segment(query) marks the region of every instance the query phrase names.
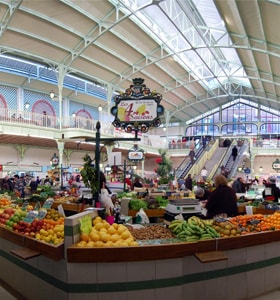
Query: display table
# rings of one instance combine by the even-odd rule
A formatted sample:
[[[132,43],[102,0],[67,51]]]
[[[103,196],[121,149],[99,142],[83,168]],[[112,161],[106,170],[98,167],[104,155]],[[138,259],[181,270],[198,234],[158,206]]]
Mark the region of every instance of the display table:
[[[145,210],[144,210],[148,217],[156,217],[163,218],[165,211],[165,209],[147,209]],[[128,216],[130,216],[134,218],[135,218],[137,213],[138,213],[138,210],[128,210]]]
[[[56,208],[60,205],[62,205],[63,209],[66,211],[77,212],[75,213],[81,212],[87,208],[91,206],[87,204],[77,203],[69,203],[63,202],[63,203],[55,201],[52,206],[52,208],[58,209]]]

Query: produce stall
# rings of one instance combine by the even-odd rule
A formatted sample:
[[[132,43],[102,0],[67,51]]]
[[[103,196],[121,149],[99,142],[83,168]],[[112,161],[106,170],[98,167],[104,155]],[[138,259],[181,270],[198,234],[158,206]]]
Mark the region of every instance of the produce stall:
[[[191,299],[248,299],[280,287],[278,279],[280,259],[279,251],[280,241],[280,214],[276,212],[268,217],[262,215],[238,216],[230,225],[226,219],[215,222],[209,220],[205,221],[195,218],[173,222],[168,228],[159,224],[151,224],[140,227],[133,227],[130,232],[141,230],[141,235],[137,235],[137,239],[132,238],[123,224],[108,224],[98,216],[98,210],[80,212],[64,219],[64,242],[56,245],[7,228],[4,224],[0,225],[0,246],[1,262],[0,279],[16,288],[18,292],[28,299],[50,299],[109,299],[139,299],[145,297],[149,299],[186,299],[186,294]],[[92,221],[92,239],[99,232],[98,244],[81,233],[81,226],[89,225]],[[124,236],[115,240],[115,246],[109,243],[115,234]],[[213,237],[214,229],[221,237]],[[240,286],[236,290],[236,281]],[[103,235],[105,227],[107,235]],[[188,236],[193,242],[187,241]],[[236,231],[238,225],[241,231]],[[128,246],[123,246],[124,240]],[[52,210],[51,215],[56,215]],[[232,236],[227,236],[229,231]],[[267,227],[263,227],[266,221]],[[108,233],[112,238],[108,239]]]

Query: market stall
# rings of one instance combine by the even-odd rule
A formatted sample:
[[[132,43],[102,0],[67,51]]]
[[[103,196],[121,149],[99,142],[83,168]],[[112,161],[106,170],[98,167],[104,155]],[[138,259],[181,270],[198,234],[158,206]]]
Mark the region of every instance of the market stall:
[[[251,231],[229,237],[226,236],[206,239],[201,239],[191,242],[182,241],[175,236],[171,238],[162,235],[159,239],[147,239],[137,240],[137,244],[111,246],[105,242],[88,246],[86,240],[81,248],[81,227],[92,222],[93,230],[97,223],[98,208],[77,213],[64,219],[64,241],[56,245],[45,240],[40,240],[28,234],[14,231],[0,223],[0,250],[1,262],[0,279],[12,286],[27,299],[37,299],[39,294],[41,299],[108,299],[108,297],[116,299],[146,298],[151,299],[168,299],[172,297],[178,299],[185,299],[186,295],[192,299],[248,299],[280,287],[278,280],[280,259],[279,252],[280,229],[260,231],[253,230],[254,216],[244,215],[244,219],[250,224]],[[108,228],[114,227],[123,229],[124,224],[106,225],[104,220],[98,221]],[[278,213],[274,211],[273,218],[269,221],[275,223],[277,218],[280,225]],[[157,231],[155,224],[149,224],[150,231]],[[203,227],[214,226],[212,222],[205,222]],[[237,292],[236,288],[236,279],[240,284]],[[184,219],[184,224],[195,225]],[[258,213],[257,218],[265,218]],[[49,215],[53,216],[56,212],[52,211]],[[45,223],[50,225],[53,220]],[[40,237],[44,238],[43,230]]]

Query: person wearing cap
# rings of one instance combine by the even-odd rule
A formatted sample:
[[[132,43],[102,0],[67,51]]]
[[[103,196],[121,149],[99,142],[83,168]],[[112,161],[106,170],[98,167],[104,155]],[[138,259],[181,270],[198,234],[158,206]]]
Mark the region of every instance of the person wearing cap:
[[[267,201],[271,201],[278,202],[278,200],[280,197],[280,190],[276,185],[276,180],[274,177],[270,177],[269,179],[268,177],[267,183],[266,183],[264,191],[262,193],[263,199]]]

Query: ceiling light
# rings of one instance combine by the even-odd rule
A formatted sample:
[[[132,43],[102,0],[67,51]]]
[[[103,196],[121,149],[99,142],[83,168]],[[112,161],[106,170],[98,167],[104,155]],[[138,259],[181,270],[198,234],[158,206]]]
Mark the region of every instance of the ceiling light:
[[[50,91],[49,94],[50,98],[53,99],[54,99],[55,95],[56,94],[52,91]]]
[[[30,103],[27,101],[24,106],[25,106],[25,109],[28,110],[30,106]]]
[[[98,111],[100,112],[104,109],[103,108],[100,104],[98,107]]]

